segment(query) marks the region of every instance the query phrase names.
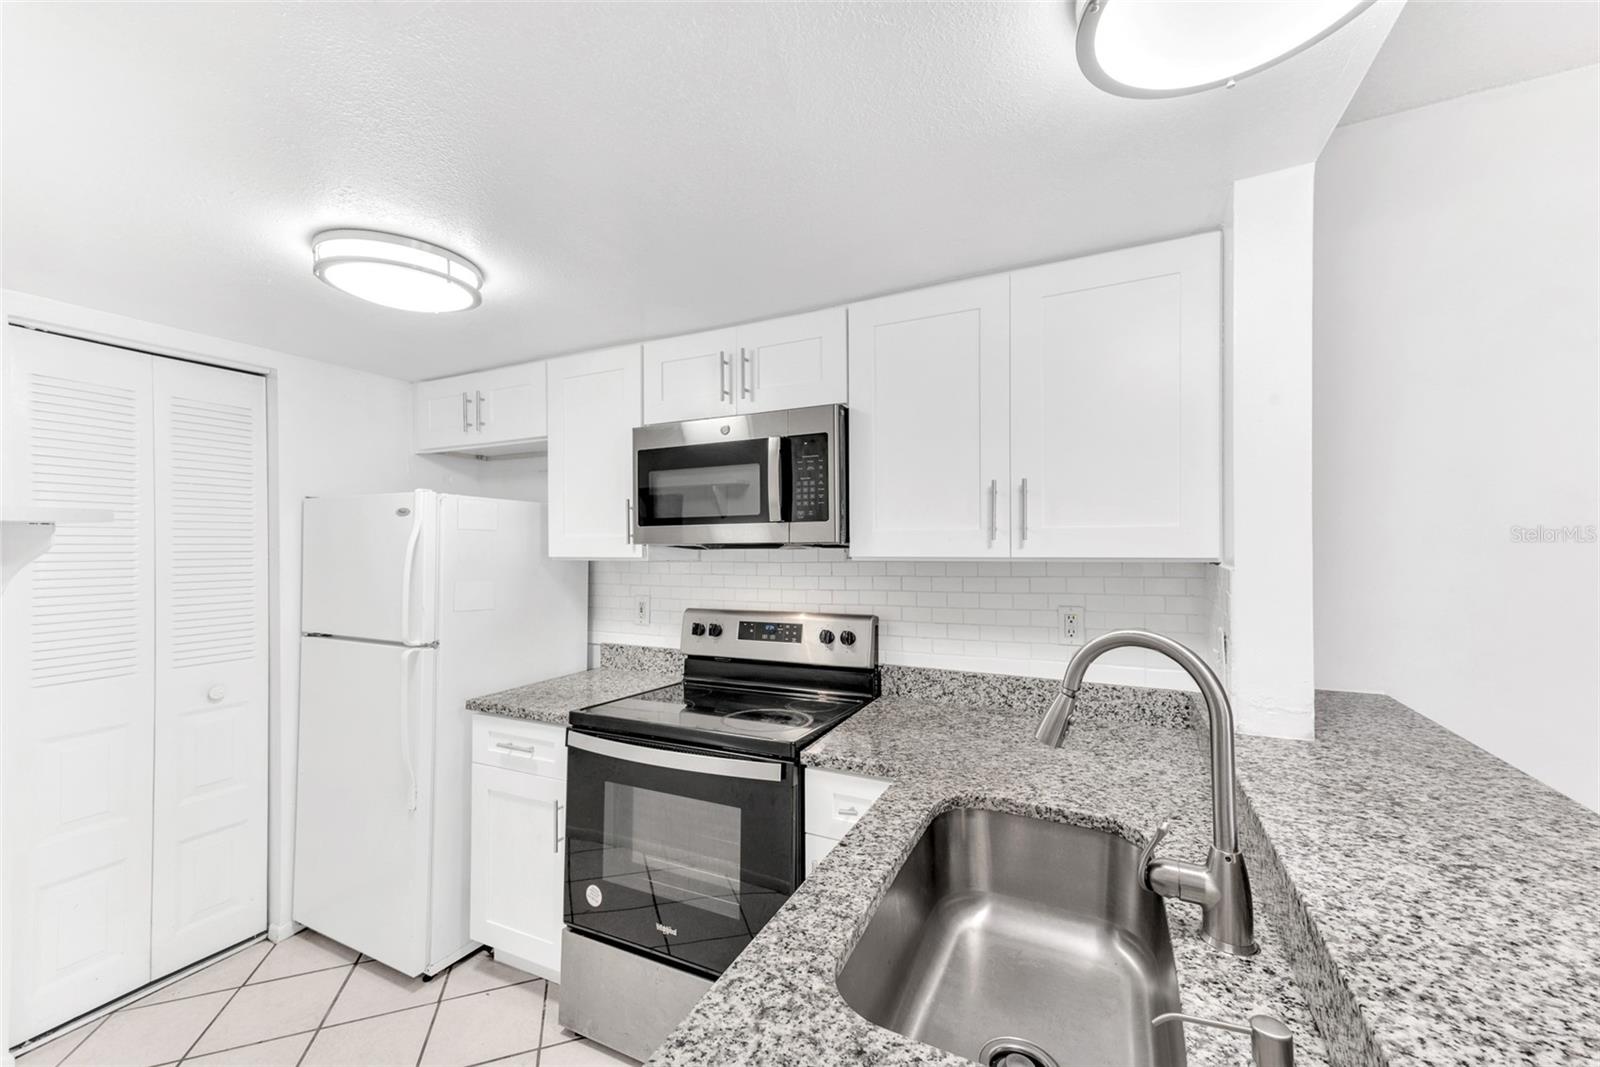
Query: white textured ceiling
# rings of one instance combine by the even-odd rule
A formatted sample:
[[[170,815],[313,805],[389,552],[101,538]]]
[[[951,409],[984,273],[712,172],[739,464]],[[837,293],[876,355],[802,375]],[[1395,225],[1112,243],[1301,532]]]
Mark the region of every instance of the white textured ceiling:
[[[9,288],[412,379],[750,319],[1218,225],[1232,179],[1314,159],[1392,24],[1398,6],[1387,1],[1292,61],[1228,90],[1167,101],[1128,101],[1095,91],[1075,68],[1066,2],[907,4],[4,4],[4,284]],[[482,308],[430,318],[366,305],[327,288],[310,275],[307,237],[335,225],[389,229],[453,247],[487,271]]]
[[[1409,0],[1342,120],[1345,125],[1484,90],[1600,62],[1600,4],[1594,0]]]

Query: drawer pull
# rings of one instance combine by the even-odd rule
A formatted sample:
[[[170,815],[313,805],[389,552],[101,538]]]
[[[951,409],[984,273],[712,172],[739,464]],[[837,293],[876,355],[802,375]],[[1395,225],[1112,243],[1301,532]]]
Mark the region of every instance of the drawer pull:
[[[533,747],[523,747],[507,742],[498,742],[493,746],[499,751],[522,758],[534,758],[536,751]]]
[[[858,817],[860,813],[858,809],[854,805],[847,807],[841,807],[837,809],[837,815],[844,817]]]

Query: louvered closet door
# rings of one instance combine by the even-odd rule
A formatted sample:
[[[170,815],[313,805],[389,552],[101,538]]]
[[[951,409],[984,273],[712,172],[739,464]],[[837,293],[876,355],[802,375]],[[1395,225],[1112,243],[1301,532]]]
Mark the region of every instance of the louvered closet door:
[[[152,937],[153,974],[166,974],[266,927],[267,757],[267,574],[264,380],[260,377],[159,358],[154,363],[157,532],[154,839]]]
[[[150,980],[151,857],[154,525],[151,432],[151,358],[139,354],[6,326],[7,403],[4,499],[22,505],[109,509],[116,517],[109,524],[60,526],[45,553],[16,576],[4,594],[5,632],[7,961],[13,1038],[29,1037]]]

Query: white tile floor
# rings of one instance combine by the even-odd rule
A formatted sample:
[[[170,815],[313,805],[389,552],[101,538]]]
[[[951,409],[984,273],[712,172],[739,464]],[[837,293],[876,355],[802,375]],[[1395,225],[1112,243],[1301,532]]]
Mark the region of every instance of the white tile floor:
[[[157,1067],[170,1064],[252,1067],[462,1067],[489,1063],[533,1067],[605,1067],[636,1062],[558,1026],[559,987],[497,963],[480,951],[429,982],[405,977],[313,932],[305,931],[279,944],[258,943],[18,1057],[18,1067]]]

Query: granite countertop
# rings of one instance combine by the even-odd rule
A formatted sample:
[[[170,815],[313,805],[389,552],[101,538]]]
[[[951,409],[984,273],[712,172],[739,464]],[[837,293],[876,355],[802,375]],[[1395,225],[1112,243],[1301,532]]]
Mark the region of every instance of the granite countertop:
[[[1264,835],[1293,888],[1282,905],[1299,916],[1291,926],[1298,957],[1316,964],[1300,984],[1327,991],[1312,998],[1340,1062],[1406,1064],[1600,1064],[1600,816],[1388,697],[1346,693],[1320,693],[1316,742],[1239,737],[1238,770],[1253,836]],[[1282,894],[1286,887],[1257,882],[1257,896]]]
[[[1138,715],[1083,708],[1062,750],[1051,750],[1032,739],[1039,712],[1031,700],[984,710],[901,696],[877,700],[803,753],[806,765],[891,779],[893,784],[733,964],[649,1062],[666,1067],[712,1064],[967,1064],[966,1060],[868,1023],[843,1001],[833,979],[889,883],[931,819],[952,807],[988,808],[1096,827],[1137,842],[1164,817],[1173,816],[1174,829],[1162,853],[1177,858],[1202,859],[1210,832],[1206,763],[1193,731],[1138,720]],[[1257,913],[1258,955],[1243,960],[1214,950],[1198,939],[1198,909],[1178,904],[1168,909],[1184,1011],[1236,1021],[1264,1008],[1283,1017],[1296,1033],[1299,1064],[1328,1062],[1271,917]],[[1249,1043],[1241,1037],[1185,1027],[1191,1067],[1244,1063]]]
[[[1177,902],[1167,905],[1185,1012],[1237,1021],[1262,1008],[1282,1016],[1295,1033],[1300,1064],[1600,1064],[1600,1018],[1592,998],[1600,983],[1600,817],[1387,697],[1319,693],[1317,742],[1239,737],[1240,839],[1251,867],[1260,955],[1241,960],[1214,951],[1198,940],[1198,909]],[[877,701],[803,753],[807,765],[895,780],[650,1060],[661,1067],[707,1064],[963,1064],[969,1062],[875,1026],[846,1006],[833,980],[885,890],[931,818],[954,806],[990,808],[1087,825],[1136,840],[1165,815],[1175,815],[1164,856],[1201,859],[1209,830],[1203,732],[1156,725],[1164,717],[1111,706],[1096,715],[1082,709],[1062,750],[1048,750],[1031,739],[1040,708],[1031,697],[1007,703],[1003,686],[993,708],[962,707],[901,695]],[[1249,1062],[1244,1039],[1186,1026],[1189,1063],[1198,1067]]]
[[[572,711],[608,701],[619,699],[678,682],[682,675],[659,670],[603,666],[495,693],[468,699],[465,706],[468,710],[565,726]]]

